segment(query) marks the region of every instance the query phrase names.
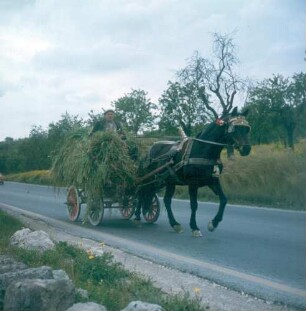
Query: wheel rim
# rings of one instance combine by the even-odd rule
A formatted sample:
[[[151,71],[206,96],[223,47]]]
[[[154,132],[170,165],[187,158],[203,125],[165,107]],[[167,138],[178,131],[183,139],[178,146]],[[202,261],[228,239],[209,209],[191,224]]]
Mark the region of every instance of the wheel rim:
[[[151,205],[149,209],[145,211],[143,211],[143,216],[145,220],[149,223],[153,223],[156,222],[159,216],[160,212],[160,203],[158,197],[155,195],[154,194]]]
[[[128,200],[128,204],[125,208],[123,205],[120,209],[120,211],[122,215],[125,219],[130,219],[133,215],[135,211],[136,206],[135,202],[135,198],[134,197],[130,197],[126,200]]]
[[[80,212],[80,202],[78,193],[77,189],[73,186],[72,186],[68,189],[67,194],[67,205],[69,218],[71,221],[75,221],[78,219]]]
[[[87,203],[87,207],[88,219],[90,223],[94,226],[95,226],[99,225],[103,218],[104,212],[104,208],[102,199],[96,198],[90,198]]]

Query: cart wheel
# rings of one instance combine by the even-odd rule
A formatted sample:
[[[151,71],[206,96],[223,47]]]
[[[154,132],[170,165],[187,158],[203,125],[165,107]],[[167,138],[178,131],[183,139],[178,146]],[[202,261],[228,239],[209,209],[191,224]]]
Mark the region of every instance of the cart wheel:
[[[104,214],[104,206],[103,201],[101,198],[97,198],[91,197],[92,198],[88,198],[87,205],[87,213],[88,219],[91,224],[91,225],[95,226],[99,225],[103,218]]]
[[[130,196],[126,198],[127,204],[128,205],[124,206],[122,205],[120,208],[120,212],[124,219],[130,219],[134,214],[136,207],[136,200],[134,196]]]
[[[156,194],[155,194],[152,200],[152,201],[151,205],[149,209],[145,211],[143,209],[143,216],[145,220],[149,223],[153,223],[156,222],[160,214],[160,203],[158,198]]]
[[[74,222],[78,220],[80,214],[81,206],[80,197],[77,188],[74,186],[70,186],[67,191],[67,200],[66,202],[68,210],[68,215],[70,220]]]

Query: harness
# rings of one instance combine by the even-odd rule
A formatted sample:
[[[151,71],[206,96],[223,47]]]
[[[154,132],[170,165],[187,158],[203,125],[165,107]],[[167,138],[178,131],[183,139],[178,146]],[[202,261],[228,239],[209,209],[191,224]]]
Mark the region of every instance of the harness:
[[[183,184],[183,183],[178,176],[177,172],[185,166],[189,165],[210,166],[214,166],[218,164],[221,164],[220,160],[204,158],[194,158],[190,157],[192,148],[195,141],[202,143],[220,146],[224,147],[233,146],[230,144],[221,143],[197,138],[188,137],[184,134],[183,139],[180,143],[175,143],[168,141],[163,141],[162,144],[172,144],[173,146],[164,154],[156,158],[150,159],[150,163],[159,162],[166,162],[156,169],[142,177],[139,181],[144,181],[148,178],[155,175],[156,176],[155,180],[154,180],[142,185],[143,186],[151,184],[156,183],[158,177],[163,181],[170,176],[179,184]],[[236,126],[243,126],[251,129],[250,125],[244,116],[239,116],[230,119],[226,122],[228,126],[227,129],[227,134],[234,132]],[[173,157],[182,149],[185,149],[181,161],[174,165]],[[224,126],[225,121],[219,119],[216,123],[220,126]],[[162,172],[165,168],[167,171]]]

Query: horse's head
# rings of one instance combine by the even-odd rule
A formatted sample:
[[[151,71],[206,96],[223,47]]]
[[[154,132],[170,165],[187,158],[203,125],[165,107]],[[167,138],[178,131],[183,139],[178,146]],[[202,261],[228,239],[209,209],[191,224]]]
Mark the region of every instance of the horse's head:
[[[226,129],[227,140],[229,144],[233,145],[239,152],[241,156],[248,156],[251,150],[251,146],[249,142],[249,133],[251,128],[246,118],[248,113],[248,109],[242,113],[238,113],[236,106],[231,113],[220,120],[220,122],[223,122]]]

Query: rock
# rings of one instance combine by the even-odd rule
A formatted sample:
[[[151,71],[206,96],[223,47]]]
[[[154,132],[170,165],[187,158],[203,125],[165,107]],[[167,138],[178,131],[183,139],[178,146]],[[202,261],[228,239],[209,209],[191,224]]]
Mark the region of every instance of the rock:
[[[1,274],[12,271],[23,270],[27,268],[27,266],[26,264],[15,261],[14,259],[4,255],[0,255],[0,274]]]
[[[17,231],[10,239],[10,245],[15,246],[26,249],[33,250],[41,251],[42,252],[46,250],[52,249],[56,246],[55,245],[52,241],[47,233],[43,231],[33,231],[33,232],[29,229],[28,228],[24,228],[24,229]]]
[[[25,280],[11,283],[8,287],[5,294],[3,308],[4,311],[35,311],[39,310],[48,311],[64,311],[68,308],[73,305],[75,297],[75,289],[71,280],[61,279],[27,279]]]
[[[68,280],[70,279],[68,275],[65,271],[60,269],[61,270],[53,270],[52,272],[54,280],[55,279],[64,279]]]
[[[81,298],[84,300],[88,300],[87,301],[89,300],[89,296],[88,291],[81,288],[77,288],[76,290],[76,294]]]
[[[0,310],[2,309],[3,305],[3,300],[8,286],[12,283],[13,283],[27,279],[38,279],[36,278],[45,279],[51,279],[53,276],[52,270],[51,268],[46,266],[41,266],[43,267],[35,268],[30,268],[14,272],[10,272],[4,273],[0,275]]]
[[[73,305],[73,306],[66,310],[67,311],[107,311],[107,310],[104,306],[97,304],[93,302],[89,302],[87,303],[77,303]]]
[[[151,304],[139,301],[133,301],[129,303],[129,305],[124,309],[120,311],[163,311],[163,308],[160,306],[156,304]]]

